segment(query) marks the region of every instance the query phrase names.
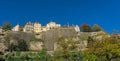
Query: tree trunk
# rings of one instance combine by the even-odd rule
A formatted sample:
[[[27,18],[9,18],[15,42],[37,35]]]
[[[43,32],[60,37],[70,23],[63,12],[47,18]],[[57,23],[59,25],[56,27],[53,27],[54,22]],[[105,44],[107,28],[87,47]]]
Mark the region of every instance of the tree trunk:
[[[111,58],[107,57],[106,56],[106,61],[111,61]]]
[[[106,61],[111,61],[111,57],[110,59],[108,54],[106,54]]]
[[[107,61],[111,61],[111,59],[107,59]]]

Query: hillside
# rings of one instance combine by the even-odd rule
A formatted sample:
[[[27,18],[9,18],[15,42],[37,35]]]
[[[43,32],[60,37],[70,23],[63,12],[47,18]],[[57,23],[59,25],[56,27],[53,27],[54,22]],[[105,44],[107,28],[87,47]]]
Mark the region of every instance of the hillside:
[[[33,33],[20,32],[16,32],[10,31],[3,34],[5,35],[1,35],[0,39],[0,43],[2,44],[0,44],[2,47],[6,47],[4,48],[1,48],[0,52],[1,50],[2,52],[8,48],[5,48],[11,43],[14,43],[14,45],[17,45],[19,40],[21,40],[21,39],[26,41],[27,45],[29,46],[29,50],[39,51],[42,50],[43,46],[44,47],[49,51],[53,51],[55,48],[54,49],[55,45],[55,41],[62,37],[67,38],[74,38],[80,41],[80,45],[83,50],[87,47],[87,40],[89,36],[93,37],[93,39],[100,39],[105,36],[102,35],[110,36],[104,32],[100,31],[101,32],[77,32],[73,29],[75,28],[60,28],[56,29],[52,29],[48,31],[39,33],[40,34],[36,35]],[[30,40],[34,40],[34,41],[32,41]],[[44,40],[42,41],[40,41],[40,40]],[[39,41],[35,41],[36,40],[37,40]]]

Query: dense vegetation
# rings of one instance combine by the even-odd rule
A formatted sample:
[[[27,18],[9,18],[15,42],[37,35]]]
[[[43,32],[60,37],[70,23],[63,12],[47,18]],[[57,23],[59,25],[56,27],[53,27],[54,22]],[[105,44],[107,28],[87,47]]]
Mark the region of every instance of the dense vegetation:
[[[11,61],[10,60],[14,61],[12,60],[18,61],[18,60],[22,61],[20,60],[33,61],[40,61],[38,60],[47,61],[116,61],[116,60],[118,61],[120,57],[120,38],[119,40],[118,36],[114,35],[114,36],[102,38],[101,40],[96,40],[92,38],[94,37],[88,37],[88,45],[87,49],[83,51],[79,50],[80,48],[79,49],[80,45],[79,47],[79,41],[74,40],[76,39],[68,38],[68,39],[61,37],[63,38],[60,38],[54,42],[59,46],[56,47],[60,47],[53,52],[54,54],[52,55],[48,54],[46,49],[41,50],[43,51],[35,52],[24,52],[16,51],[16,55],[9,54],[9,57],[8,55],[7,60]]]
[[[82,32],[95,32],[102,31],[102,29],[99,25],[95,24],[94,25],[92,28],[90,25],[86,24],[82,24],[80,28]]]
[[[8,31],[11,30],[11,23],[7,22],[5,24],[4,22],[3,29],[4,31]]]
[[[95,61],[99,58],[103,59],[107,61],[110,61],[117,58],[120,58],[120,41],[118,37],[116,36],[112,36],[110,37],[104,38],[100,40],[94,40],[90,38],[89,39],[88,48],[85,52],[85,54],[89,55],[93,55],[96,56]]]

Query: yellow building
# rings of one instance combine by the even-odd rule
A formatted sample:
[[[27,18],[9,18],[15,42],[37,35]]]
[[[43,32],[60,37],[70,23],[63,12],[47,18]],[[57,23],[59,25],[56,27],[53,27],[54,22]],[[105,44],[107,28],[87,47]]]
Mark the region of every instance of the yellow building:
[[[41,24],[37,22],[35,22],[34,25],[34,32],[37,33],[41,32]]]

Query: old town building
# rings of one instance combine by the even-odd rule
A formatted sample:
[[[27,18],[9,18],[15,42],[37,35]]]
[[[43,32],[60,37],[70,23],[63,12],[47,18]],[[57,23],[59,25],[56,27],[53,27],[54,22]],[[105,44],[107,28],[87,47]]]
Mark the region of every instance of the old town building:
[[[47,31],[48,30],[61,27],[61,25],[59,24],[55,24],[57,23],[50,21],[52,22],[49,22],[46,26]]]
[[[24,27],[23,30],[25,32],[33,32],[34,28],[34,24],[30,22],[27,22]]]
[[[12,31],[19,31],[20,27],[18,23],[15,27],[13,27]]]
[[[34,24],[34,32],[37,33],[38,33],[42,31],[41,29],[42,27],[40,23],[36,22]]]

